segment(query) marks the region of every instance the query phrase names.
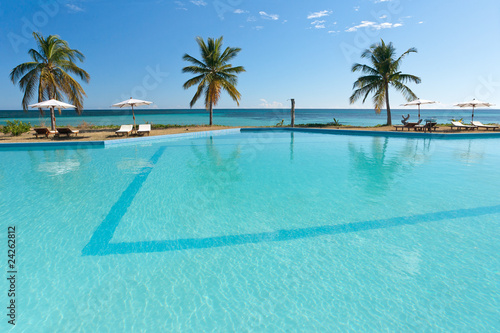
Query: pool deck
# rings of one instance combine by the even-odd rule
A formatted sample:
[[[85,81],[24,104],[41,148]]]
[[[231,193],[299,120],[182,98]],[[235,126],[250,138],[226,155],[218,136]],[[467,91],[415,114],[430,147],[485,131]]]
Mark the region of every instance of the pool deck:
[[[52,148],[102,148],[129,145],[146,144],[154,142],[187,138],[197,138],[229,134],[234,134],[242,132],[296,132],[317,133],[339,135],[372,136],[387,137],[410,138],[456,139],[479,139],[500,138],[500,132],[491,131],[443,132],[413,132],[361,129],[357,128],[349,129],[326,128],[274,127],[257,127],[253,128],[230,128],[215,130],[147,136],[131,137],[109,140],[82,141],[71,138],[68,139],[44,141],[40,142],[30,142],[26,141],[14,142],[0,142],[0,148],[25,148],[29,147]]]

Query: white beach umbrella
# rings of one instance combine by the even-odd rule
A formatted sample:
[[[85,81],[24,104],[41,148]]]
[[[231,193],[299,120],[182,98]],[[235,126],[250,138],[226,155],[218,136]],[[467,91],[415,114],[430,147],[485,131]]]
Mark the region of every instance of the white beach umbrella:
[[[493,106],[495,105],[487,102],[478,101],[475,98],[471,101],[460,103],[455,104],[455,106],[458,106],[463,108],[466,107],[472,107],[472,120],[473,122],[474,114],[474,109],[477,107],[488,107]]]
[[[130,106],[132,109],[133,118],[134,124],[134,131],[136,125],[135,121],[134,106],[149,105],[153,102],[135,99],[131,98],[122,102],[111,105],[114,107],[118,107],[123,108],[121,107],[126,107]]]
[[[51,111],[51,129],[54,130],[56,129],[54,108],[61,109],[72,108],[76,108],[76,106],[66,103],[54,99],[50,99],[50,100],[45,101],[30,105],[29,106],[29,107],[36,108],[49,108]]]
[[[418,105],[418,119],[420,119],[420,105],[423,104],[430,104],[439,103],[435,101],[434,101],[419,99],[415,99],[417,100],[414,100],[405,104],[403,104],[403,106],[407,106]]]

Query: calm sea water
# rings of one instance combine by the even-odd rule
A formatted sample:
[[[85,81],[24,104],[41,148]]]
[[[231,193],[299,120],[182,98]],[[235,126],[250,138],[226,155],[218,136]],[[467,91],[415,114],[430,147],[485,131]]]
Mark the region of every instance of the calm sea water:
[[[296,109],[296,124],[317,123],[323,123],[332,122],[335,117],[342,125],[369,126],[386,123],[386,115],[384,111],[377,115],[373,109]],[[214,123],[218,125],[233,126],[272,126],[284,120],[284,124],[290,124],[290,109],[216,109],[214,113]],[[81,116],[77,115],[74,110],[62,110],[61,115],[56,112],[57,125],[68,125],[77,126],[84,122],[95,125],[118,125],[132,123],[132,113],[130,109],[111,110],[84,110]],[[136,110],[136,123],[171,124],[188,125],[195,124],[199,125],[208,124],[209,118],[208,112],[204,110]],[[463,118],[465,123],[471,121],[471,109],[422,109],[420,118],[436,118],[439,123],[449,123],[451,119],[458,119]],[[47,110],[42,118],[37,110],[31,110],[27,112],[19,111],[0,111],[0,124],[5,124],[6,120],[20,119],[25,122],[29,122],[34,126],[50,124],[49,112]],[[500,123],[500,110],[480,109],[475,112],[475,119],[487,123]],[[417,109],[393,109],[392,123],[400,123],[401,115],[411,114],[410,120],[417,120]]]

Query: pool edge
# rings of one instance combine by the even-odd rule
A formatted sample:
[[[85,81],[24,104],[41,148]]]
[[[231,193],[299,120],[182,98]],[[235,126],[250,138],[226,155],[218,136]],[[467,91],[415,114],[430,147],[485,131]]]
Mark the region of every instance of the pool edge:
[[[198,138],[217,135],[231,134],[243,132],[260,132],[269,131],[276,132],[280,131],[318,133],[341,135],[366,136],[417,138],[454,139],[471,139],[500,138],[500,132],[472,133],[425,133],[405,132],[383,131],[372,131],[341,129],[296,128],[288,127],[275,128],[263,127],[256,127],[254,128],[236,128],[185,133],[170,134],[142,137],[111,140],[95,141],[44,142],[22,142],[0,143],[0,150],[3,148],[26,148],[30,147],[39,148],[97,148],[115,147],[125,145],[155,142],[167,139],[184,138]]]

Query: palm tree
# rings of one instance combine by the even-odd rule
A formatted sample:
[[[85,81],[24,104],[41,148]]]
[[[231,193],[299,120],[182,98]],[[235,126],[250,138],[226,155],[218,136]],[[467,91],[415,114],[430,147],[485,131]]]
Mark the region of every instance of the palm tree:
[[[90,78],[89,74],[75,64],[76,59],[82,62],[85,57],[80,51],[70,48],[67,42],[61,39],[56,35],[49,35],[46,39],[40,33],[32,32],[39,50],[31,49],[27,52],[33,61],[20,64],[13,69],[10,74],[11,81],[15,84],[18,82],[20,89],[25,92],[22,102],[23,110],[27,110],[31,99],[36,95],[38,96],[38,103],[48,99],[56,99],[60,100],[62,96],[65,96],[71,104],[75,105],[77,113],[80,114],[83,107],[83,96],[86,96],[85,92],[80,85],[69,73],[74,74],[88,84]],[[51,110],[51,119],[54,120],[53,107]],[[43,116],[43,109],[40,110]]]
[[[369,75],[359,77],[353,84],[353,89],[356,89],[350,97],[351,105],[363,96],[363,104],[370,93],[374,93],[373,100],[376,112],[379,113],[385,101],[387,111],[387,125],[392,125],[391,115],[389,101],[389,86],[394,87],[397,91],[401,92],[407,101],[418,98],[404,83],[411,82],[420,83],[421,79],[416,76],[408,74],[402,74],[399,70],[400,65],[403,58],[410,53],[417,52],[416,48],[410,48],[395,60],[395,49],[391,43],[387,44],[381,39],[381,44],[373,44],[362,53],[361,57],[370,59],[372,66],[355,63],[352,68],[352,72],[360,71]]]
[[[221,90],[225,90],[236,103],[239,107],[239,101],[241,97],[240,92],[236,89],[237,81],[237,74],[246,71],[242,66],[234,67],[227,62],[234,58],[242,50],[239,48],[232,48],[228,47],[222,51],[222,46],[223,36],[217,39],[209,38],[207,45],[201,37],[197,37],[196,40],[200,48],[202,59],[201,61],[187,54],[183,55],[183,60],[188,61],[194,65],[183,67],[183,73],[192,73],[197,75],[184,83],[183,88],[187,89],[194,85],[198,84],[197,90],[190,103],[191,109],[203,93],[205,94],[205,108],[210,111],[210,127],[213,123],[213,106],[217,104],[221,94]]]

